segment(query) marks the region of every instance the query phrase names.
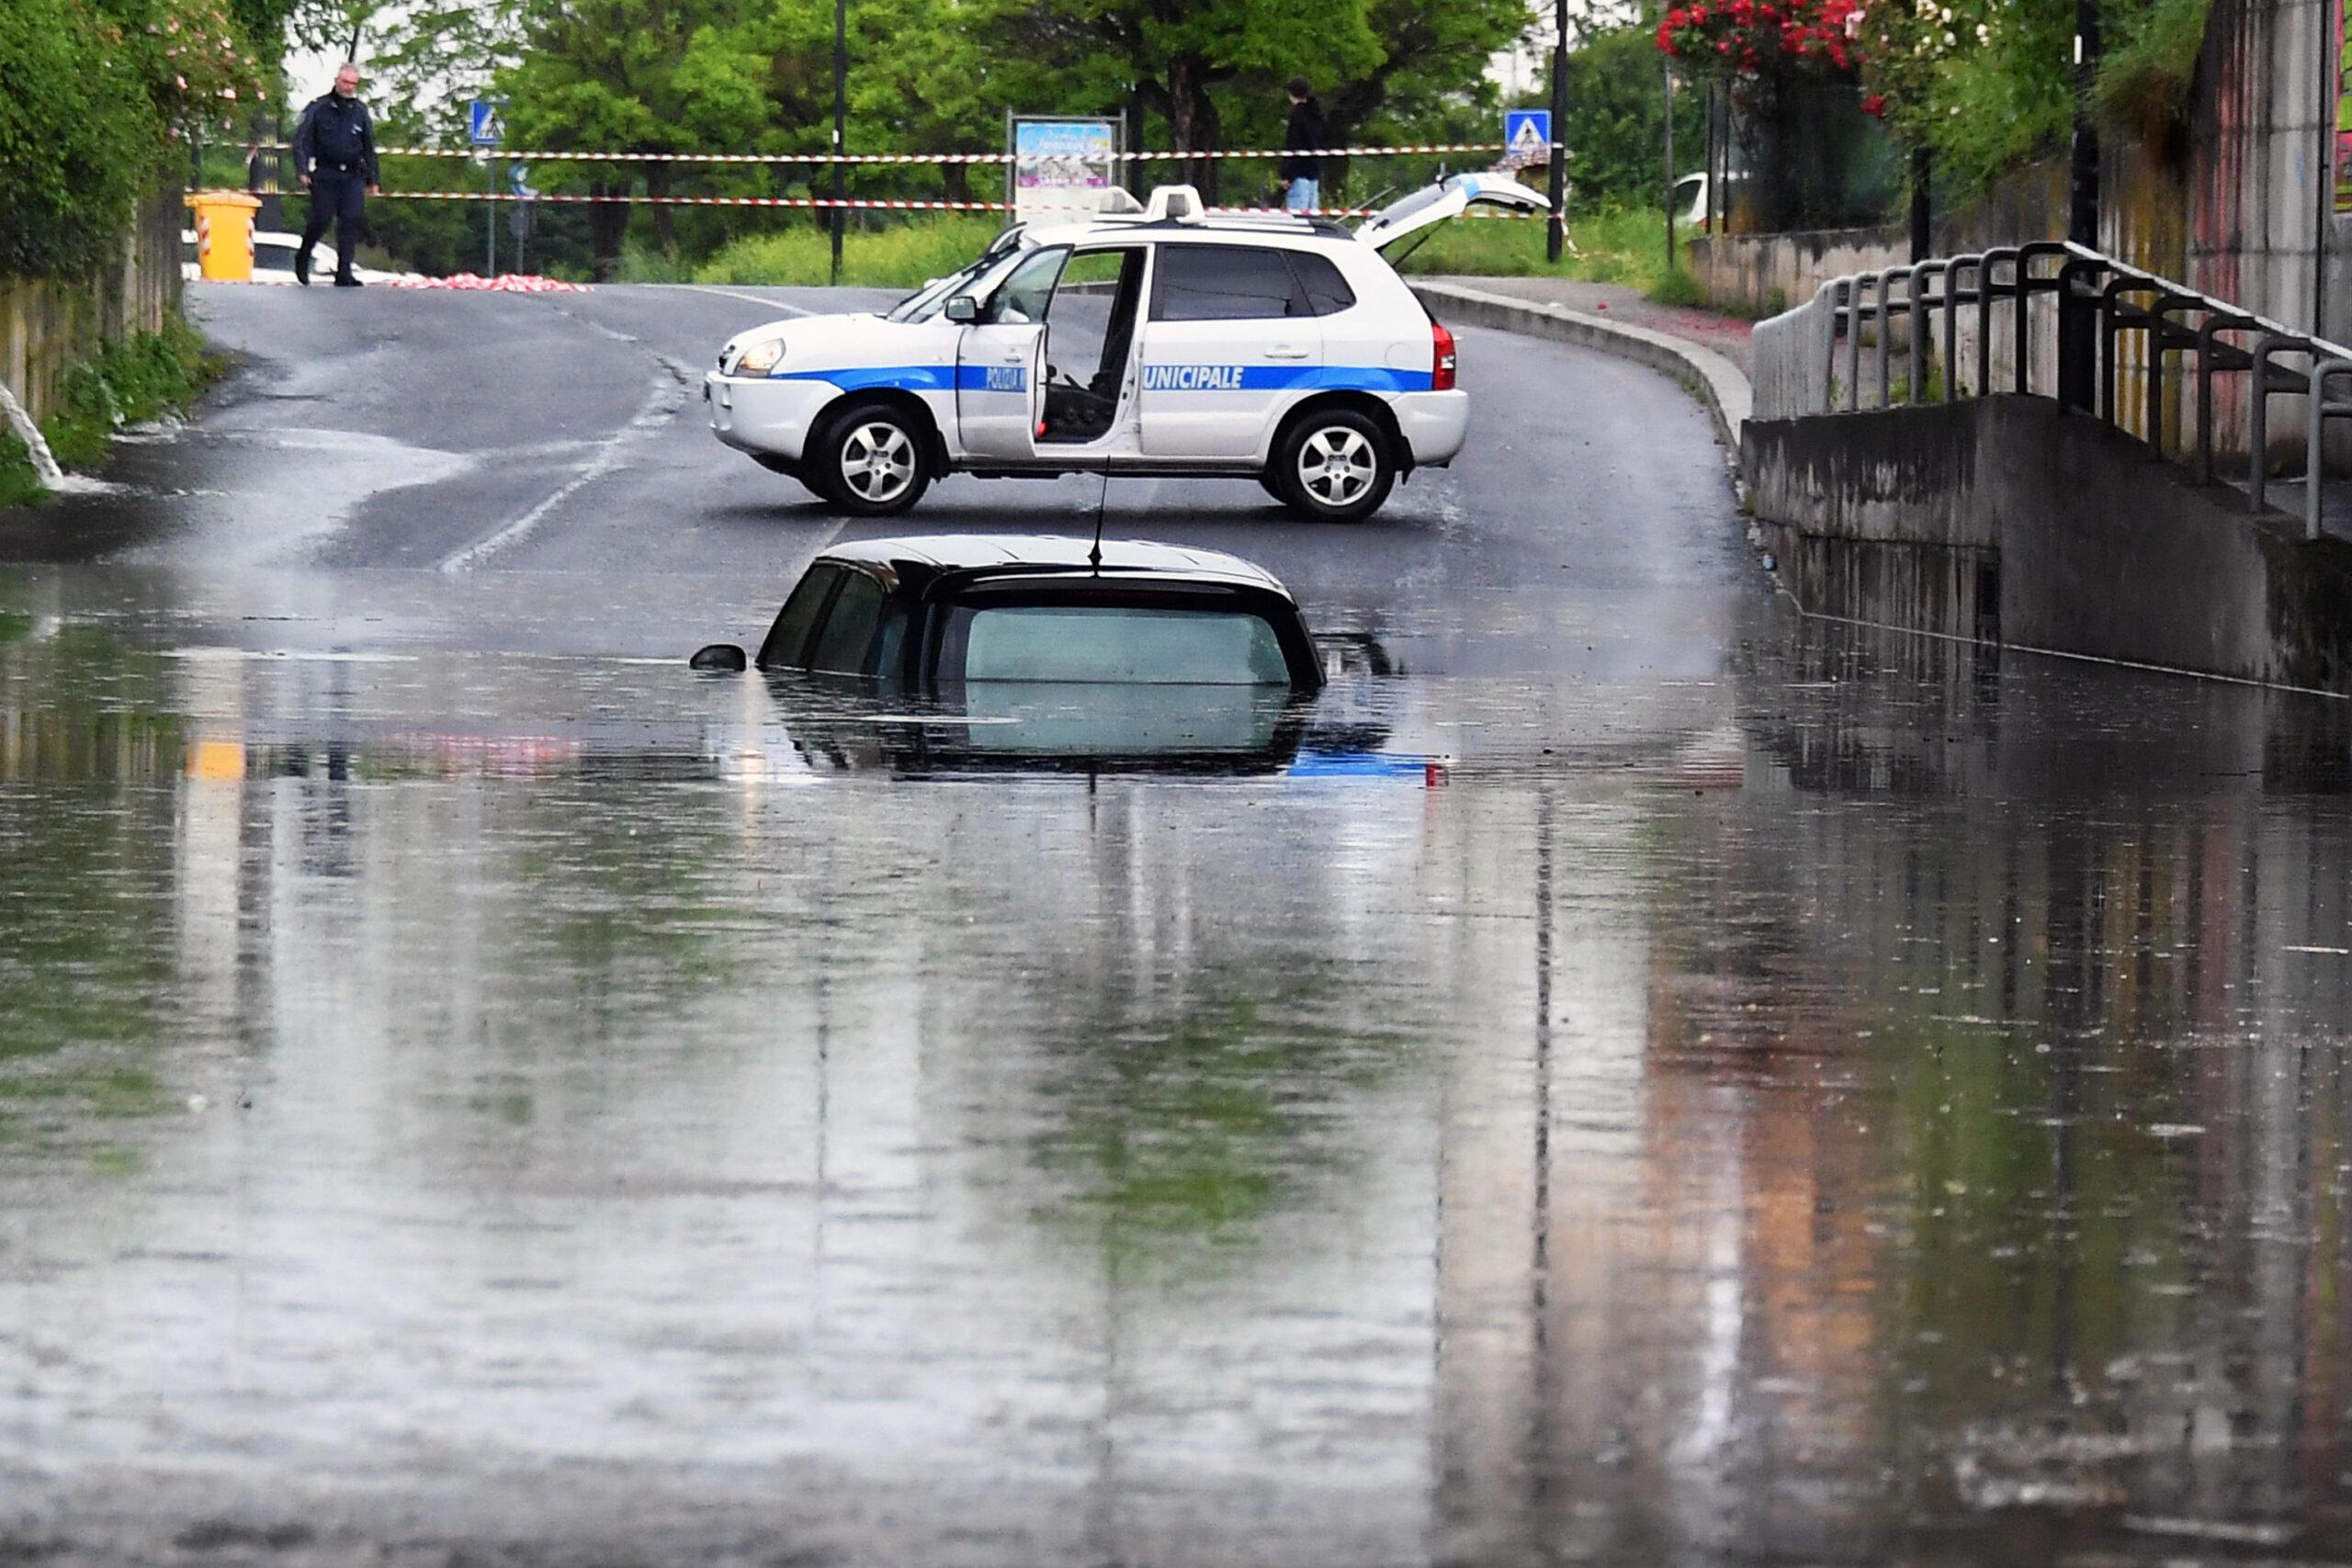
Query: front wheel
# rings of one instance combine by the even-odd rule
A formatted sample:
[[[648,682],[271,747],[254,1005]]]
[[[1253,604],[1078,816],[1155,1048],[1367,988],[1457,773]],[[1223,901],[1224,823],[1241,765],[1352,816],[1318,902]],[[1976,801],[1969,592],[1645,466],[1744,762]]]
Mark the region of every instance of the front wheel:
[[[867,516],[896,515],[913,507],[933,479],[924,433],[910,416],[887,403],[854,406],[831,422],[810,479],[826,497],[854,515]]]
[[[1386,436],[1374,420],[1352,410],[1336,409],[1309,415],[1296,423],[1280,444],[1266,484],[1295,511],[1321,521],[1355,522],[1368,516],[1384,503],[1395,483],[1397,467]]]

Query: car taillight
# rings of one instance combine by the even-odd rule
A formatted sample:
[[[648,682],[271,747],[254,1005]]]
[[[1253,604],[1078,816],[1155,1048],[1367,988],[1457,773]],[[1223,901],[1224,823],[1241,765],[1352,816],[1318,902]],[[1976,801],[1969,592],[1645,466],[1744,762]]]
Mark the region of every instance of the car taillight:
[[[1457,379],[1457,354],[1455,342],[1452,334],[1442,323],[1432,321],[1433,358],[1432,390],[1441,391],[1455,389]]]

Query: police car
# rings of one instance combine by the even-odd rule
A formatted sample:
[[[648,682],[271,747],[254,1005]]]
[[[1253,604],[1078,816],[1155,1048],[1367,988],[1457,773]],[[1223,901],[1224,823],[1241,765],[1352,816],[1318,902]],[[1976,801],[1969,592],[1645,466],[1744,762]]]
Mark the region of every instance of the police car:
[[[1398,201],[1352,232],[1331,222],[1286,215],[1211,215],[1190,186],[1161,186],[1141,210],[1007,230],[973,263],[882,312],[774,321],[733,336],[704,386],[718,438],[858,516],[905,513],[943,473],[1006,477],[1070,473],[1252,477],[1301,514],[1342,523],[1369,516],[1412,468],[1446,465],[1464,446],[1468,400],[1456,383],[1454,342],[1407,287],[1382,252],[1476,205],[1540,213],[1545,198],[1503,173],[1455,175]]]

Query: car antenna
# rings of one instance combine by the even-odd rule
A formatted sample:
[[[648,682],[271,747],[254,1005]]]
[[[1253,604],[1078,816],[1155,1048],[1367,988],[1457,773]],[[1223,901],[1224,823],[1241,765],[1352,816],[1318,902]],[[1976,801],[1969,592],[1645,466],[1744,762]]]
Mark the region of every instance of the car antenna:
[[[1107,457],[1101,471],[1102,483],[1094,525],[1093,539],[1089,558],[1091,568],[1099,576],[1102,561],[1102,541],[1107,506],[1107,497],[1110,476]]]

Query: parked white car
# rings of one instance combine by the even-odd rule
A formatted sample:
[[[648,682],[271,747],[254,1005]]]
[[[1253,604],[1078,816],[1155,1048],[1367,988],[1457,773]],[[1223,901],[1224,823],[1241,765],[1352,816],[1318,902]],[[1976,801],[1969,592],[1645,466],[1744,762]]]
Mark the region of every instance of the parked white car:
[[[276,285],[295,286],[294,257],[300,244],[300,233],[270,231],[254,231],[253,282]],[[332,231],[313,247],[313,281],[331,281],[337,260]],[[196,281],[200,277],[196,232],[191,229],[182,230],[182,273],[184,280]],[[354,275],[364,283],[380,283],[409,276],[355,265]]]
[[[1283,215],[1210,215],[1191,186],[1160,187],[1142,212],[1008,230],[977,260],[884,312],[766,321],[729,339],[704,386],[718,438],[860,516],[903,513],[944,472],[996,477],[1082,472],[1252,477],[1302,514],[1354,522],[1378,509],[1401,474],[1450,462],[1464,443],[1468,399],[1457,385],[1455,346],[1381,253],[1478,204],[1541,213],[1545,198],[1504,174],[1458,175],[1405,198],[1351,231],[1332,222]]]

